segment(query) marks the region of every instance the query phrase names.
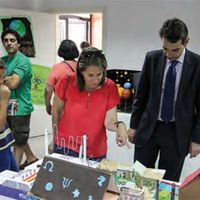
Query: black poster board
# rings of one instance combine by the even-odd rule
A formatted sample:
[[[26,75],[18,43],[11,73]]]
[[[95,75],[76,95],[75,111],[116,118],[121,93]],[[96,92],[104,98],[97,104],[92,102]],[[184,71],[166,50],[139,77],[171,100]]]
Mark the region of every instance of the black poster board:
[[[55,158],[49,157],[45,157],[42,164],[35,181],[31,191],[34,195],[50,200],[56,200],[54,199],[65,200],[75,200],[73,199],[80,200],[99,200],[103,199],[104,194],[107,188],[111,174],[89,167],[73,163]]]

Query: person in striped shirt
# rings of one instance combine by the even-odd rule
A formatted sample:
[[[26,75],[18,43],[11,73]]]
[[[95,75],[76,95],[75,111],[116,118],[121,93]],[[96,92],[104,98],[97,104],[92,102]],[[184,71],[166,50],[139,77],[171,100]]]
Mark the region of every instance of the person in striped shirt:
[[[8,126],[7,123],[6,118],[7,120],[7,110],[10,93],[10,91],[7,86],[6,87],[3,83],[4,73],[5,69],[3,64],[0,60],[0,172],[5,171],[3,170],[19,171],[14,157],[10,147],[14,142],[14,139]]]

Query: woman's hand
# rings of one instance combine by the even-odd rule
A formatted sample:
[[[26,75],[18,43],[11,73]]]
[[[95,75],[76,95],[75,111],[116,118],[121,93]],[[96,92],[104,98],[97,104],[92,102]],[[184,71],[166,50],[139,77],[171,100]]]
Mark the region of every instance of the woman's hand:
[[[54,87],[53,89],[53,87],[47,84],[45,90],[44,94],[45,100],[46,110],[49,115],[53,114],[52,113],[51,99],[53,92]]]
[[[46,106],[46,110],[49,115],[53,114],[52,113],[52,108],[51,104],[47,105]]]

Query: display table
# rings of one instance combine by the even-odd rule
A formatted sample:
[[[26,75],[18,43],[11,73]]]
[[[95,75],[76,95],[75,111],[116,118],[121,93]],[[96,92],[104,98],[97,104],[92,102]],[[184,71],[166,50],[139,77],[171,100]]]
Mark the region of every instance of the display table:
[[[111,193],[106,192],[103,200],[116,200],[120,197],[119,196]],[[11,198],[0,195],[0,199],[3,200],[13,200],[15,199]]]
[[[36,200],[42,199],[30,195],[30,192],[38,196],[44,196],[43,194],[48,191],[45,191],[38,193],[41,187],[41,184],[36,184],[37,180],[41,174],[44,174],[44,182],[55,182],[56,187],[57,183],[54,177],[58,178],[59,177],[63,178],[63,171],[67,178],[70,173],[74,173],[74,177],[74,182],[77,177],[80,183],[77,188],[81,188],[84,184],[84,186],[81,192],[84,190],[86,185],[87,187],[89,182],[90,186],[90,191],[96,195],[98,191],[102,196],[97,200],[118,200],[119,196],[115,190],[115,193],[113,189],[110,185],[112,178],[106,180],[110,180],[109,185],[104,187],[106,188],[102,191],[99,191],[100,187],[97,190],[91,189],[94,185],[92,182],[92,177],[93,177],[96,184],[96,180],[95,175],[85,180],[85,177],[89,177],[92,171],[96,171],[94,175],[100,171],[92,169],[95,168],[97,162],[93,161],[88,161],[86,164],[79,159],[58,154],[53,154],[46,157],[27,167],[23,170],[18,173],[9,171],[7,170],[0,173],[0,200],[28,200],[30,196],[32,200]],[[169,181],[165,180],[161,180],[159,184],[159,188],[155,185],[156,188],[159,193],[155,193],[154,187],[152,191],[153,197],[158,194],[160,198],[171,197],[175,200],[199,199],[200,193],[199,188],[200,178],[200,169],[199,169],[186,178],[182,184]],[[52,158],[59,158],[58,163],[61,164],[61,168],[58,169],[59,173],[54,172],[53,176],[50,172],[47,177],[44,173],[44,169],[50,171],[53,169],[43,163],[49,163],[49,161],[53,161]],[[124,180],[121,178],[126,178],[124,175],[130,175],[130,171],[126,171],[127,174],[123,174],[125,172],[119,169],[116,174],[117,180],[115,183],[115,186],[119,185],[120,180]],[[51,196],[46,196],[44,197],[48,200],[48,198],[54,196],[54,197],[49,199],[56,199],[55,196],[59,199],[59,198],[60,193],[64,193],[66,195],[67,191],[62,191],[62,187],[61,187],[59,191],[59,195],[52,190]],[[148,178],[148,183],[146,179],[142,185],[146,187],[151,185],[150,189],[154,185],[154,181]],[[86,170],[85,173],[79,173],[75,173],[75,167]],[[121,197],[123,197],[124,191],[120,190]],[[36,190],[33,190],[35,184],[37,186]],[[69,171],[69,166],[72,165],[71,171]],[[99,174],[104,175],[102,170]],[[179,189],[181,195],[179,199]],[[135,194],[139,191],[134,190]],[[66,159],[67,164],[63,162]],[[46,158],[48,162],[44,162]],[[55,167],[58,164],[54,163]],[[79,167],[76,165],[74,164],[79,164]],[[109,191],[105,192],[107,188]],[[109,177],[108,173],[105,177],[107,176]],[[65,199],[66,196],[65,197],[60,199]],[[66,186],[65,184],[61,186]],[[145,190],[146,195],[147,190]],[[59,160],[63,160],[62,162]],[[123,177],[121,177],[122,173]]]
[[[118,200],[119,196],[120,195],[109,193],[111,192],[106,192],[104,196],[103,200]],[[1,200],[3,200],[2,198]],[[9,200],[10,200],[10,199],[9,198]]]

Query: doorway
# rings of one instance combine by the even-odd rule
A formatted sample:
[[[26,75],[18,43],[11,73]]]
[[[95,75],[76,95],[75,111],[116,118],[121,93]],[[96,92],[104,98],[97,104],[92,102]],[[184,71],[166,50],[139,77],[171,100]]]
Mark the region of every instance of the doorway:
[[[57,41],[56,46],[58,50],[58,48],[62,40],[67,39],[73,40],[76,44],[80,52],[81,50],[80,45],[82,41],[86,41],[90,43],[90,45],[99,49],[102,49],[102,13],[81,13],[79,14],[61,14],[57,16],[57,33],[56,31],[57,37]],[[58,61],[61,58],[57,58]]]

